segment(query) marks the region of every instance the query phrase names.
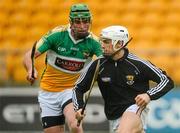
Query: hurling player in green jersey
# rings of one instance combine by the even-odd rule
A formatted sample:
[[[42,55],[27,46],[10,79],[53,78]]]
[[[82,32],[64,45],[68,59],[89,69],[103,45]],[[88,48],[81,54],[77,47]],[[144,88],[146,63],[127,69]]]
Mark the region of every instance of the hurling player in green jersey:
[[[49,32],[40,39],[37,43],[36,51],[34,55],[35,59],[45,52],[46,52],[46,67],[42,76],[40,83],[40,88],[38,96],[38,100],[41,110],[41,114],[42,124],[44,129],[44,133],[64,133],[64,125],[66,120],[69,127],[71,133],[83,133],[82,125],[77,128],[77,122],[75,118],[75,113],[73,108],[72,99],[72,89],[82,70],[86,65],[88,60],[94,55],[98,57],[102,55],[102,51],[101,47],[99,43],[93,34],[89,31],[91,24],[92,19],[91,14],[87,5],[83,4],[74,4],[71,8],[69,17],[70,23],[68,26],[59,26]],[[31,49],[25,54],[23,62],[27,72],[27,79],[30,83],[34,83],[34,82],[37,77],[37,72],[32,64],[31,53]],[[34,76],[32,76],[32,70],[34,70]]]

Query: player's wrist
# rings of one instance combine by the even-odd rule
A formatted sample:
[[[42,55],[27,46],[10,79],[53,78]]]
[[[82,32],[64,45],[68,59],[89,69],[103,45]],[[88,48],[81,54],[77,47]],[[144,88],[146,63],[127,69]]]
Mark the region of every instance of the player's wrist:
[[[150,101],[152,99],[150,94],[147,92],[146,93],[149,98]]]

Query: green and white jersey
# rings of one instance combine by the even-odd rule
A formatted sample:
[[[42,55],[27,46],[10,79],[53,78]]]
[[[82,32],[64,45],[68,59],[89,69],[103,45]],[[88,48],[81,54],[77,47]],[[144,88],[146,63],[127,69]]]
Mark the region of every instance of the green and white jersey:
[[[59,79],[59,81],[63,81],[66,77],[66,81],[71,80],[71,81],[70,85],[67,85],[67,89],[73,87],[74,83],[78,77],[81,70],[82,70],[89,58],[93,56],[93,55],[100,56],[102,55],[102,52],[101,47],[95,36],[91,34],[87,37],[84,39],[78,40],[74,40],[70,33],[71,32],[69,26],[61,26],[54,29],[40,39],[37,46],[37,50],[42,53],[46,52],[47,50],[46,62],[47,60],[47,67],[42,77],[41,83],[46,84],[42,86],[43,89],[51,91],[51,89],[46,89],[47,83],[46,82],[53,82],[53,80],[58,79]],[[57,82],[51,83],[48,86],[51,84],[56,84],[58,81]],[[57,91],[61,90],[62,89],[57,89]],[[61,83],[65,84],[65,81]],[[59,76],[63,76],[64,77],[59,77]]]

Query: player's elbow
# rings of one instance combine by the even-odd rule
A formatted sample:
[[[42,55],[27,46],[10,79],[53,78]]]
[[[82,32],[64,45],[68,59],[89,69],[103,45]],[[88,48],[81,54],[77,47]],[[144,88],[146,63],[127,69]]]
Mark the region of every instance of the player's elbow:
[[[174,82],[171,78],[167,78],[169,79],[168,86],[169,90],[173,89],[174,87]]]

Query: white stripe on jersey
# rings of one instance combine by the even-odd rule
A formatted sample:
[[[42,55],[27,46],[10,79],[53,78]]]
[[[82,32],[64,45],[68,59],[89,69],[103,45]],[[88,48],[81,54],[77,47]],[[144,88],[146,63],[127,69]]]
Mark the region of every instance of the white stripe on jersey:
[[[72,100],[74,105],[74,109],[77,110],[78,110],[79,104],[78,106],[77,97],[75,91],[75,89],[73,89],[72,93],[73,91]]]
[[[86,75],[89,68],[94,61],[91,61],[84,69],[81,73],[81,74],[75,84],[75,86],[73,90],[73,94],[72,98],[74,106],[74,109],[77,110],[78,110],[79,105],[77,101],[77,97],[75,91],[75,90],[77,86],[77,84],[78,84],[83,80]]]
[[[166,78],[166,74],[165,76],[160,69],[153,65],[149,62],[145,60],[143,60],[139,58],[131,53],[129,53],[128,58],[139,61],[146,65],[152,70],[160,77],[161,81],[156,87],[152,88],[149,90],[148,91],[149,94],[151,95],[155,94],[163,89],[163,88],[169,81],[167,77]]]
[[[79,84],[84,78],[86,75],[89,68],[94,61],[91,61],[83,70],[81,73],[81,74],[75,84]]]

